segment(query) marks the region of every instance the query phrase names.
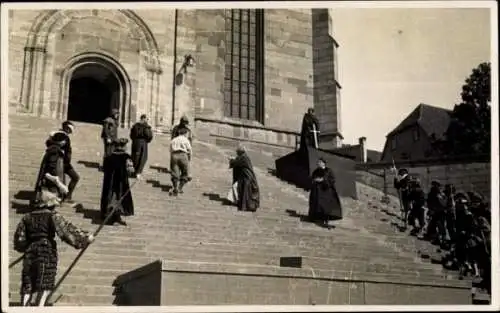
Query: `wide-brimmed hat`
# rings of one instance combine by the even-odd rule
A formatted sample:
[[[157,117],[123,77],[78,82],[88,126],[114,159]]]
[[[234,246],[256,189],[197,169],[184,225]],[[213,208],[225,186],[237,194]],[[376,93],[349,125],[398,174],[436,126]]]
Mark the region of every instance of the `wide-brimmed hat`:
[[[112,109],[111,111],[111,115],[119,114],[119,110],[117,109]]]

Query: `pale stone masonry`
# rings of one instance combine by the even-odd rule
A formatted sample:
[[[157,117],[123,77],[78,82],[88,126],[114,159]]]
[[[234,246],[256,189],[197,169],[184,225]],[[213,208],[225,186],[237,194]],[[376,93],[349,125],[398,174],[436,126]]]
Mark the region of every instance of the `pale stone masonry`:
[[[104,83],[111,78],[117,87],[112,88],[110,104],[120,108],[122,126],[128,127],[144,113],[148,114],[154,127],[168,129],[184,114],[197,121],[196,125],[208,138],[219,136],[222,131],[227,138],[294,148],[295,138],[293,132],[299,132],[302,116],[308,107],[315,107],[323,127],[323,146],[330,147],[339,146],[340,142],[333,134],[340,133],[340,88],[336,74],[336,50],[338,46],[333,36],[331,15],[329,9],[284,9],[264,10],[264,30],[262,35],[264,42],[263,121],[252,121],[229,118],[224,115],[224,87],[227,21],[227,10],[158,10],[13,10],[9,12],[9,102],[12,111],[66,120],[69,111],[68,104],[71,80],[77,75],[90,77]],[[196,64],[184,73],[181,69],[185,55],[192,55]],[[105,68],[108,72],[90,70],[91,66]]]

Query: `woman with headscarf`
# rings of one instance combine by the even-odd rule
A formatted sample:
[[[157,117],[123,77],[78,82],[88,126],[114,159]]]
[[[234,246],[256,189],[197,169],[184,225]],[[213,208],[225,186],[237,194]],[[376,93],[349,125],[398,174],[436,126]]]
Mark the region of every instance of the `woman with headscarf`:
[[[312,172],[312,184],[309,199],[309,209],[308,216],[311,221],[320,223],[324,226],[328,227],[328,221],[342,219],[342,209],[339,197],[335,187],[335,178],[332,170],[326,166],[326,161],[321,158],[318,161],[318,167]]]
[[[111,212],[113,206],[117,206],[112,215],[107,222],[108,226],[116,223],[126,225],[125,221],[122,220],[122,216],[129,216],[134,215],[134,207],[132,195],[130,189],[129,178],[134,172],[134,167],[130,156],[125,150],[129,139],[121,138],[115,142],[114,151],[107,157],[104,160],[103,173],[104,171],[101,198],[101,217],[104,221]]]
[[[229,201],[236,204],[239,210],[255,212],[260,206],[260,195],[258,183],[253,168],[251,161],[246,152],[244,147],[240,145],[236,151],[237,155],[235,158],[231,158],[229,162],[229,166],[233,171],[233,185],[228,197]]]
[[[54,289],[57,270],[58,256],[57,247],[55,236],[59,236],[61,240],[77,249],[81,249],[85,247],[94,240],[93,235],[86,232],[73,225],[54,209],[60,206],[61,199],[55,194],[44,188],[41,192],[40,202],[36,205],[32,207],[32,212],[26,214],[22,218],[18,225],[14,234],[14,248],[17,252],[24,253],[23,266],[21,280],[21,296],[22,306],[28,306],[35,293],[38,293],[37,301],[39,306],[44,306],[50,291]]]

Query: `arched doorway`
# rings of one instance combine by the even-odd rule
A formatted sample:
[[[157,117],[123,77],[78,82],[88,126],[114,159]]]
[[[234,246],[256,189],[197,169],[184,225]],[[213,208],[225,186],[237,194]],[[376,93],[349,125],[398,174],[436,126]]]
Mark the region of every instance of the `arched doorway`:
[[[77,55],[68,61],[62,72],[60,80],[61,91],[60,98],[60,108],[63,118],[70,120],[90,123],[101,124],[104,119],[110,115],[112,109],[118,109],[120,114],[119,120],[121,127],[129,126],[131,117],[131,89],[130,80],[127,74],[121,65],[108,55],[101,53],[89,52],[83,54]]]
[[[99,64],[85,64],[79,67],[74,71],[69,84],[68,115],[68,120],[100,124],[110,113],[113,108],[120,109],[120,84],[115,74],[105,67]]]

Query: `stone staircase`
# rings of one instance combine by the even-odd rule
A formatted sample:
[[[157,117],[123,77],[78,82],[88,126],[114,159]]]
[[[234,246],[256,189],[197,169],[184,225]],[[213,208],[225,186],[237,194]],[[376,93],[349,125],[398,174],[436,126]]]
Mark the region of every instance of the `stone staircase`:
[[[228,151],[204,142],[195,141],[192,165],[193,180],[185,189],[185,193],[176,197],[169,197],[170,176],[161,169],[169,165],[169,136],[158,134],[150,146],[149,159],[143,181],[138,182],[132,190],[136,215],[127,219],[128,226],[106,226],[65,281],[53,299],[61,298],[55,305],[112,305],[115,297],[112,284],[116,277],[158,259],[192,262],[233,263],[278,266],[280,256],[302,256],[304,267],[316,270],[333,270],[337,275],[384,282],[396,282],[435,286],[448,286],[456,288],[470,288],[470,280],[458,280],[457,275],[420,258],[419,253],[434,250],[432,246],[398,231],[390,221],[396,221],[395,208],[380,204],[381,193],[363,185],[358,185],[359,200],[342,198],[345,219],[334,223],[335,228],[329,230],[310,223],[303,223],[300,218],[307,213],[307,193],[280,181],[262,169],[270,160],[259,159],[262,155],[252,152],[261,191],[261,207],[256,213],[240,212],[233,207],[223,205],[221,199],[227,192],[232,176],[227,164]],[[28,203],[26,193],[32,192],[48,133],[60,127],[58,121],[19,115],[9,115],[9,258],[11,263],[20,256],[12,247],[13,232]],[[101,161],[100,126],[76,123],[76,132],[72,138],[73,148],[73,163],[81,179],[74,195],[77,205],[64,205],[59,211],[76,225],[92,231],[98,227],[99,205],[102,175],[96,168]],[[79,252],[59,241],[59,278]],[[9,270],[10,302],[19,302],[19,293],[21,262]],[[128,130],[120,130],[122,136],[128,137]],[[457,303],[463,303],[465,299],[457,299]]]

